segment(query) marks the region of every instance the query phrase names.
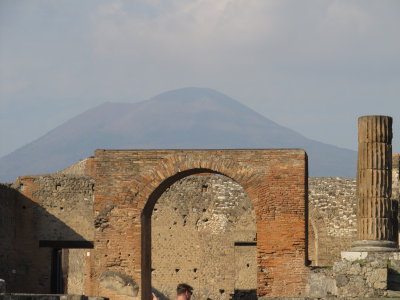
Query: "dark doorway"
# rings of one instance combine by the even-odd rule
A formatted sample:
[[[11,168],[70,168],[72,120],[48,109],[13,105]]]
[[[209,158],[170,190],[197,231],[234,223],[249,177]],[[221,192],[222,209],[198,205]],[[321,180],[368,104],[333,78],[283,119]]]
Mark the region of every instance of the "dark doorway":
[[[50,286],[50,293],[55,294],[64,294],[68,293],[68,278],[70,262],[71,257],[73,260],[75,254],[70,249],[93,249],[93,241],[63,241],[45,240],[41,240],[38,247],[51,248],[51,263]]]
[[[68,260],[67,255],[68,257],[68,250],[60,248],[53,248],[52,253],[51,277],[51,294],[64,294],[66,286],[68,270],[67,269],[68,264],[66,263]]]

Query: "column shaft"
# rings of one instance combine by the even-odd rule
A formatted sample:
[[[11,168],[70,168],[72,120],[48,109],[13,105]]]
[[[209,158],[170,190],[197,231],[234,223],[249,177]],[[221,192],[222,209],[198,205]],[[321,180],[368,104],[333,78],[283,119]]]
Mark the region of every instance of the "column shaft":
[[[396,248],[396,236],[397,232],[395,216],[397,216],[397,206],[393,205],[391,199],[392,175],[392,118],[387,116],[365,116],[358,119],[358,155],[357,178],[357,187],[358,209],[357,215],[358,235],[358,241],[353,244],[354,247],[364,247],[366,251],[391,251],[390,248]]]

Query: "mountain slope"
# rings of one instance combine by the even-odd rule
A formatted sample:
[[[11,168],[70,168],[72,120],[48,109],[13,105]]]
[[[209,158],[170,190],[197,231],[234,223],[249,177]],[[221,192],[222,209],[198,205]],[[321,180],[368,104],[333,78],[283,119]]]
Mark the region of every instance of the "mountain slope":
[[[351,177],[355,175],[356,152],[321,143],[306,138],[292,130],[279,125],[229,97],[211,89],[195,88],[186,88],[163,93],[145,102],[135,103],[105,103],[79,115],[59,126],[35,141],[0,159],[0,181],[11,180],[20,175],[55,172],[91,155],[96,148],[111,149],[131,149],[190,148],[194,149],[221,148],[304,148],[309,156],[310,176],[336,176]]]

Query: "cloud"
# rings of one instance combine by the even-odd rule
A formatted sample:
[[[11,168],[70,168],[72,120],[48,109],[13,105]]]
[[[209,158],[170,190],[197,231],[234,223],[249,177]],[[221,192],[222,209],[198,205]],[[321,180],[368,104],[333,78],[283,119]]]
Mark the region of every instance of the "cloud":
[[[329,141],[324,132],[311,124],[325,118],[355,119],[355,113],[374,112],[386,113],[385,107],[394,112],[400,91],[400,41],[398,37],[400,2],[396,0],[379,1],[371,0],[190,0],[84,0],[55,0],[20,1],[2,0],[0,4],[0,99],[3,113],[11,112],[13,105],[34,101],[41,107],[40,111],[47,112],[49,102],[58,102],[53,108],[54,120],[67,106],[71,113],[104,101],[140,101],[166,90],[188,86],[202,86],[214,88],[233,96],[275,120],[317,139]],[[23,119],[7,126],[23,128]],[[376,105],[378,99],[384,99],[385,105]]]
[[[191,1],[169,0],[166,5],[160,5],[159,1],[146,2],[142,3],[146,12],[140,15],[134,13],[128,2],[121,1],[100,5],[91,16],[95,53],[101,57],[116,56],[132,59],[153,60],[157,63],[165,61],[172,63],[191,63],[195,66],[218,62],[227,64],[238,59],[250,60],[247,56],[251,55],[254,62],[267,59],[271,62],[304,62],[337,61],[345,59],[370,58],[379,55],[382,50],[387,55],[389,50],[383,50],[380,45],[389,43],[396,52],[400,47],[399,39],[391,39],[390,32],[382,37],[382,32],[387,30],[381,16],[377,15],[374,6],[362,1],[292,1],[284,0],[278,1],[256,0],[251,1],[237,0],[195,0]],[[381,43],[375,44],[374,39],[378,39]],[[394,56],[395,52],[391,50],[390,55]]]
[[[136,54],[146,54],[154,58],[160,58],[164,56],[175,61],[204,54],[208,50],[215,50],[207,55],[221,55],[224,50],[232,46],[239,46],[250,43],[257,43],[260,32],[266,33],[269,29],[265,26],[266,22],[261,19],[262,15],[266,16],[265,12],[254,14],[261,10],[259,6],[269,6],[260,1],[249,2],[243,1],[231,1],[227,0],[213,1],[165,1],[170,4],[162,7],[156,2],[152,5],[148,5],[147,10],[155,12],[155,17],[147,18],[130,13],[120,1],[119,9],[112,11],[110,5],[100,6],[91,17],[94,31],[94,38],[96,52],[100,55],[118,54],[127,57],[131,57]]]
[[[398,79],[395,66],[399,66],[400,41],[396,38],[394,28],[400,28],[400,20],[393,15],[392,11],[397,2],[389,1],[386,6],[376,5],[374,1],[321,1],[317,0],[299,1],[282,0],[278,1],[258,0],[193,0],[139,1],[134,5],[129,1],[103,3],[91,12],[91,43],[96,60],[100,62],[100,74],[106,72],[109,79],[100,93],[113,97],[113,89],[108,85],[112,82],[121,94],[129,95],[131,89],[152,96],[152,90],[161,91],[184,86],[208,86],[236,95],[239,99],[254,98],[247,101],[255,107],[267,107],[262,99],[269,99],[269,106],[265,111],[275,110],[284,98],[286,102],[311,103],[316,110],[315,102],[337,101],[343,104],[350,96],[339,94],[346,90],[348,94],[366,91],[371,100],[378,92],[378,81],[387,80],[389,90],[393,91]],[[294,119],[290,114],[285,113],[282,119]]]

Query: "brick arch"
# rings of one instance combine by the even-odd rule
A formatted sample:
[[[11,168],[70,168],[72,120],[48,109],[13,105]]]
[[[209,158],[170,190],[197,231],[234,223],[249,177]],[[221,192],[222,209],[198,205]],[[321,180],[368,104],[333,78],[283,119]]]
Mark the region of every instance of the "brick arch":
[[[141,269],[146,256],[142,246],[148,240],[142,228],[150,228],[150,219],[142,216],[148,214],[154,197],[173,182],[192,173],[211,172],[225,175],[243,187],[253,205],[256,214],[258,281],[257,296],[280,297],[296,297],[304,292],[307,279],[306,259],[307,251],[306,221],[307,193],[306,185],[307,163],[307,154],[301,149],[243,149],[241,150],[96,150],[95,155],[95,180],[94,211],[96,218],[96,225],[93,254],[89,256],[91,261],[90,272],[86,281],[86,293],[102,295],[113,300],[121,300],[126,298],[124,293],[132,288],[124,286],[124,291],[110,290],[105,282],[100,282],[103,274],[117,274],[134,282],[140,291],[150,291],[141,280],[149,277],[150,268]],[[142,294],[142,299],[148,295]]]
[[[185,177],[196,174],[207,173],[219,174],[227,177],[241,185],[244,190],[247,194],[249,199],[252,203],[254,209],[256,208],[257,198],[258,176],[253,174],[238,164],[231,160],[227,159],[213,159],[205,160],[199,157],[184,158],[178,159],[170,156],[141,176],[142,184],[136,187],[135,195],[142,205],[140,207],[142,211],[141,220],[141,275],[142,299],[151,299],[151,216],[155,204],[164,191],[169,188],[172,184]],[[147,178],[152,178],[152,181],[146,181]]]
[[[256,175],[231,159],[211,158],[204,161],[204,157],[195,156],[176,157],[172,155],[162,160],[161,162],[146,172],[140,175],[139,184],[132,189],[131,193],[136,195],[140,200],[140,208],[145,211],[146,205],[151,205],[148,200],[154,197],[153,193],[161,193],[173,183],[180,179],[194,174],[207,173],[213,173],[223,175],[231,179],[241,185],[248,194],[254,206],[256,201],[256,188],[259,184],[260,178]]]

